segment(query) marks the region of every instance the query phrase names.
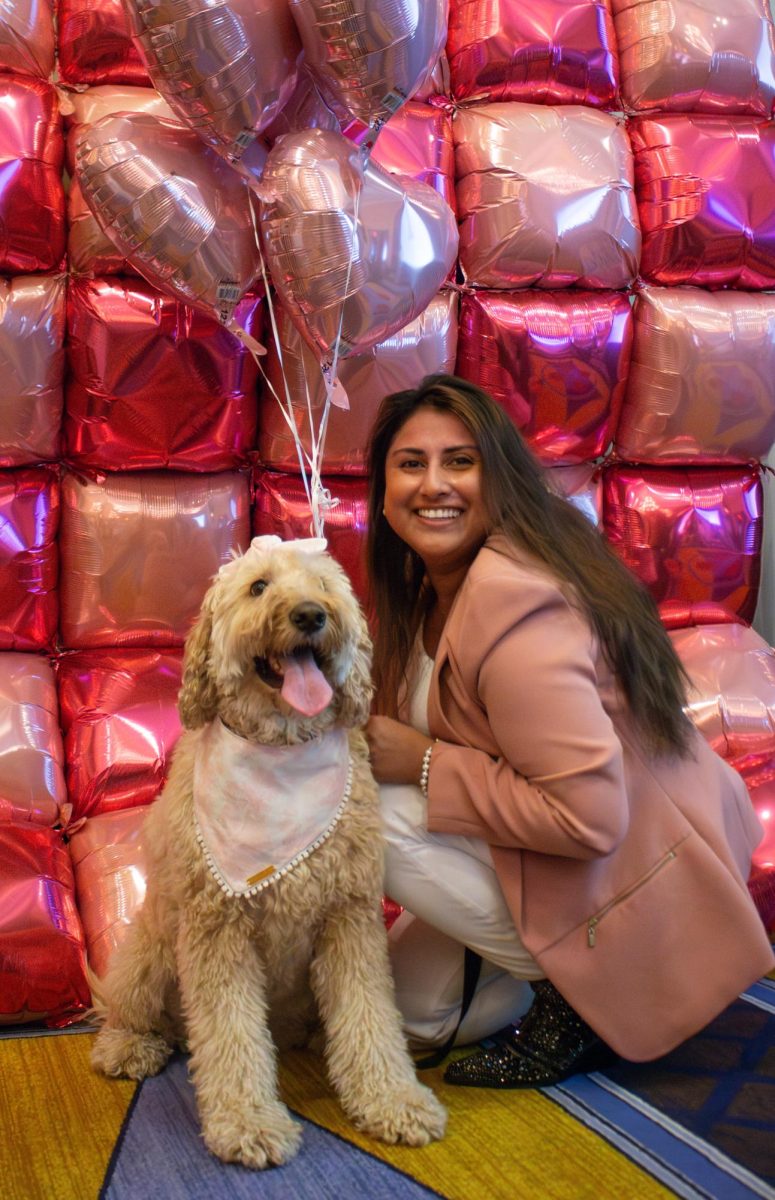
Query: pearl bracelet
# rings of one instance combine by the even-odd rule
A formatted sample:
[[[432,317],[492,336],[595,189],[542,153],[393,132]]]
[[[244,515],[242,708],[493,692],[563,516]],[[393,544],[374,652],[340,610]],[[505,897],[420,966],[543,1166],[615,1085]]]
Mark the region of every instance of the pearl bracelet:
[[[424,798],[428,798],[428,788],[430,764],[434,743],[430,743],[423,755],[421,771],[419,781],[419,785]]]

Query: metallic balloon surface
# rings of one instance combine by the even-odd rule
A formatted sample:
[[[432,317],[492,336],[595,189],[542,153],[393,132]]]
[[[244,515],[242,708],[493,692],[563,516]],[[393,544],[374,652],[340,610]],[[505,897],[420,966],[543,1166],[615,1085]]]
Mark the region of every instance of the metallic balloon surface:
[[[63,515],[60,545],[62,559],[61,594],[61,638],[66,647],[128,646],[165,647],[181,645],[198,612],[208,584],[220,565],[230,560],[232,551],[246,548],[250,534],[248,483],[238,472],[205,475],[152,471],[108,476],[102,483],[66,473],[62,483]]]
[[[129,20],[121,0],[58,0],[57,18],[58,28],[58,64],[61,80],[72,85],[88,85],[127,84],[137,86],[149,85],[148,73],[132,41]]]
[[[429,185],[442,196],[454,211],[455,206],[454,155],[451,118],[441,109],[411,101],[405,105],[387,121],[372,152],[371,161],[390,173],[404,176]]]
[[[550,467],[548,473],[549,482],[563,496],[588,518],[591,524],[599,527],[602,522],[602,484],[600,469],[590,462],[576,465]]]
[[[391,175],[374,163],[365,164],[358,149],[343,136],[319,129],[281,138],[270,153],[261,184],[261,230],[273,282],[296,325],[323,357],[331,353],[341,327],[340,356],[362,353],[414,320],[428,305],[447,276],[457,254],[457,230],[453,212],[439,194],[425,184]]]
[[[327,97],[323,96],[305,65],[302,57],[298,70],[296,84],[290,97],[276,116],[262,131],[262,138],[270,144],[283,135],[313,128],[327,129],[334,132],[340,132],[340,125],[337,117],[327,101]]]
[[[750,884],[752,895],[769,929],[775,932],[775,755],[762,754],[732,761],[731,765],[740,773],[748,789],[752,803],[764,831],[763,838],[753,853],[753,870]],[[768,908],[765,912],[762,902],[765,898],[765,883],[769,883]],[[766,873],[766,880],[760,876]]]
[[[775,123],[752,118],[688,114],[633,118],[627,123],[634,154],[637,202],[643,234],[641,273],[648,282],[666,285],[692,284],[715,289],[725,287],[753,290],[775,287],[775,208],[770,201],[775,189]]]
[[[308,69],[350,114],[369,126],[384,121],[427,80],[433,71],[445,45],[447,33],[447,0],[343,0],[290,0],[290,8],[300,33]]]
[[[0,652],[0,710],[4,714],[0,726],[0,824],[10,821],[27,822],[51,827],[58,821],[60,805],[66,802],[63,749],[59,721],[56,686],[52,667],[46,659],[38,655]]]
[[[661,111],[747,113],[770,118],[775,100],[775,41],[772,17],[766,0],[613,0],[613,11],[620,58],[623,97],[627,107],[633,111],[655,109]]]
[[[91,818],[72,835],[69,846],[74,871],[77,905],[84,929],[89,967],[100,977],[104,976],[113,951],[123,938],[133,917],[143,902],[146,890],[147,868],[143,823],[148,811],[148,805],[123,811],[103,814]]]
[[[78,1019],[88,1007],[91,999],[85,976],[83,929],[74,902],[72,865],[61,832],[28,823],[0,823],[0,945],[4,966],[0,981],[0,1024],[13,1024],[40,1020],[48,1027],[65,1026]]]
[[[624,288],[637,276],[641,239],[633,189],[632,153],[625,129],[612,115],[575,105],[556,107],[531,104],[498,103],[461,109],[453,123],[457,182],[457,208],[460,225],[460,262],[469,284],[486,288],[546,287]]]
[[[237,339],[212,318],[169,297],[160,296],[145,280],[73,279],[68,292],[68,377],[66,387],[64,432],[67,461],[81,466],[113,471],[164,468],[213,472],[244,465],[255,443],[257,411],[256,390],[258,371],[253,358]],[[235,309],[236,320],[252,335],[260,340],[263,326],[262,301],[247,295]]]
[[[73,807],[73,819],[151,803],[167,777],[171,752],[181,732],[176,699],[181,684],[181,652],[125,649],[75,651],[61,656],[57,665],[57,682],[64,740],[68,795]]]
[[[28,467],[0,472],[0,650],[40,650],[52,648],[56,636],[58,607],[57,577],[58,573],[59,484],[55,468]]]
[[[101,226],[117,247],[152,285],[227,321],[235,305],[257,277],[260,260],[251,214],[252,199],[249,187],[232,168],[191,131],[145,113],[109,116],[77,130],[75,151],[77,175],[84,197]]]
[[[727,291],[711,292],[697,288],[648,288],[641,289],[636,299],[634,347],[625,400],[616,434],[616,454],[629,461],[717,463],[747,462],[764,458],[775,440],[775,296]]]
[[[0,61],[3,71],[32,75],[48,79],[54,67],[55,41],[52,0],[0,0]]]
[[[0,75],[0,161],[4,165],[0,177],[0,273],[15,274],[60,269],[65,249],[65,199],[62,178],[64,146],[56,93],[51,85],[40,80],[22,76]]]
[[[623,396],[632,342],[632,312],[627,296],[616,292],[529,291],[513,293],[482,291],[464,295],[461,304],[457,373],[490,393],[511,417],[534,451],[546,463],[577,463],[600,456],[610,443]]]
[[[0,378],[2,382],[2,403],[0,407],[0,467],[18,466],[57,458],[60,449],[59,440],[63,399],[65,316],[65,277],[61,275],[26,275],[0,280]]]
[[[531,0],[530,5],[518,0],[504,0],[484,6],[480,0],[453,0],[450,6],[448,49],[453,96],[459,101],[477,97],[493,101],[522,101],[552,104],[580,104],[608,108],[615,107],[618,90],[618,70],[615,33],[608,0]]]
[[[104,117],[120,113],[143,112],[156,117],[176,121],[175,114],[159,92],[149,86],[107,84],[91,87],[82,91],[60,89],[60,108],[67,128],[71,130],[74,125],[93,124]]]
[[[426,374],[454,372],[457,338],[457,294],[442,291],[418,318],[364,354],[342,360],[337,374],[349,397],[349,411],[332,406],[329,411],[321,470],[336,475],[365,474],[365,450],[378,406],[385,394],[418,386]],[[320,368],[310,349],[283,309],[278,311],[282,364],[273,343],[269,348],[266,372],[278,396],[286,404],[285,380],[289,389],[295,427],[308,454],[311,444],[307,389],[314,430],[318,432],[325,401],[325,389]],[[294,472],[300,469],[294,436],[273,393],[266,387],[259,406],[259,450],[262,463],[277,470]]]
[[[606,536],[627,566],[643,581],[657,603],[664,623],[671,629],[693,624],[712,624],[739,619],[750,622],[755,612],[759,585],[762,530],[762,486],[759,468],[669,468],[614,466],[604,472],[604,523]]]

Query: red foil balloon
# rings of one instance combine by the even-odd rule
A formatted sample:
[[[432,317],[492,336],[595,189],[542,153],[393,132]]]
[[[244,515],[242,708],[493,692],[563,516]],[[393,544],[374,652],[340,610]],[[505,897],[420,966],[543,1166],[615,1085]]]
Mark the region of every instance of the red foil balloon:
[[[418,386],[426,374],[454,372],[457,338],[457,294],[442,291],[418,318],[365,354],[343,359],[337,374],[349,397],[350,410],[330,406],[321,469],[330,474],[365,474],[365,451],[378,405],[386,394]],[[300,471],[295,437],[285,417],[287,380],[293,412],[293,424],[308,455],[311,451],[309,408],[318,437],[325,403],[325,387],[317,360],[286,313],[280,308],[277,314],[282,354],[281,364],[274,344],[270,344],[266,371],[275,393],[265,387],[259,406],[259,452],[264,464],[279,470]]]
[[[55,470],[46,468],[24,468],[0,473],[0,650],[31,650],[52,648],[56,634],[58,606],[57,581],[58,568],[59,484]]]
[[[146,890],[147,866],[143,826],[148,810],[146,806],[90,818],[71,838],[69,848],[73,864],[78,908],[84,928],[89,966],[101,978],[105,974],[113,951],[125,935],[132,918],[143,902]]]
[[[643,581],[658,604],[663,621],[670,629],[692,624],[712,624],[736,619],[751,622],[755,611],[759,586],[762,527],[762,487],[759,469],[645,468],[618,466],[607,469],[604,475],[604,522],[606,535],[623,561]]]
[[[364,604],[367,591],[363,551],[367,519],[367,485],[366,480],[324,477],[322,483],[338,503],[325,513],[324,537],[328,540],[328,550],[347,572],[359,600]],[[311,515],[302,479],[298,476],[262,471],[256,480],[253,528],[254,535],[276,534],[285,540],[310,537]]]
[[[569,466],[549,467],[549,480],[556,490],[582,512],[593,525],[598,526],[602,524],[602,490],[601,471],[593,464],[587,463]]]
[[[429,185],[442,196],[454,211],[455,207],[454,154],[451,119],[445,112],[426,104],[408,102],[383,127],[370,159],[392,174],[402,175]]]
[[[766,0],[704,0],[700,3],[683,0],[612,0],[620,58],[623,99],[632,111],[654,109],[662,111],[745,113],[770,118],[775,100],[775,42],[772,17]]]
[[[468,282],[476,287],[510,289],[535,285],[545,288],[622,288],[630,284],[637,274],[641,240],[633,191],[632,154],[623,125],[610,115],[578,106],[555,107],[505,103],[461,109],[453,123],[457,181],[457,206],[460,223],[460,262]]]
[[[768,932],[775,935],[775,867],[760,868],[754,867],[748,881],[748,888],[754,903]],[[768,820],[772,819],[772,809],[768,807]],[[774,856],[771,852],[768,857],[771,862]]]
[[[181,681],[181,655],[179,651],[124,650],[79,651],[61,656],[56,667],[66,761],[68,794],[75,818],[148,804],[155,798],[168,774],[170,754],[181,732],[176,700]]]
[[[0,730],[0,824],[10,820],[52,826],[58,821],[60,807],[66,800],[62,738],[60,730],[56,687],[52,667],[46,659],[37,655],[0,652],[0,706],[4,715]]]
[[[764,895],[764,880],[759,877],[761,872],[767,872],[769,876],[771,913],[768,925],[775,927],[775,853],[775,755],[764,754],[730,762],[744,779],[755,810],[764,830],[763,838],[753,855],[752,893],[756,899],[757,892]]]
[[[753,629],[739,624],[722,624],[675,630],[669,635],[691,681],[687,699],[687,711],[693,722],[716,752],[727,758],[766,753],[775,754],[775,653]]]
[[[4,72],[28,74],[48,79],[54,69],[55,42],[52,0],[5,0],[0,9],[0,62]]]
[[[98,483],[69,473],[63,477],[63,517],[60,541],[62,560],[61,597],[61,637],[66,647],[133,646],[163,647],[181,645],[198,612],[208,584],[220,565],[230,560],[232,551],[245,549],[249,541],[249,488],[242,474],[185,475],[171,472],[143,472],[130,475],[112,475]]]
[[[61,266],[65,248],[65,199],[62,181],[63,141],[61,122],[54,87],[40,80],[18,76],[0,75],[0,162],[4,163],[0,177],[0,273],[19,273],[56,270]]]
[[[73,85],[111,84],[148,85],[149,76],[131,39],[130,24],[121,0],[58,0],[58,60],[60,76],[64,82]]]
[[[536,0],[528,5],[517,0],[504,0],[483,6],[480,0],[451,0],[447,49],[453,94],[458,101],[477,96],[492,101],[522,101],[551,104],[580,104],[608,108],[617,106],[618,74],[614,28],[608,0]]]
[[[57,458],[59,451],[63,396],[65,313],[65,277],[61,275],[39,275],[0,279],[0,378],[3,382],[2,403],[0,407],[0,467],[23,465]]]
[[[69,855],[60,832],[29,824],[0,824],[0,1024],[14,1024],[40,1020],[51,1028],[70,1024],[86,1011],[91,999],[85,976],[83,929],[74,902],[72,869]]]
[[[237,339],[213,319],[169,297],[162,297],[144,280],[71,280],[68,297],[68,375],[64,432],[68,461],[89,467],[115,471],[167,467],[180,470],[218,471],[244,464],[255,443],[257,408],[256,397],[257,367],[252,356]],[[253,336],[260,339],[263,327],[261,300],[246,296],[235,309],[236,320]]]
[[[692,284],[712,288],[729,287],[752,290],[775,287],[775,208],[770,201],[775,187],[775,124],[752,118],[694,115],[670,115],[660,118],[633,118],[628,124],[635,160],[636,191],[643,238],[641,273],[648,282],[667,285]]]
[[[643,289],[636,298],[634,350],[623,409],[616,433],[616,453],[625,460],[650,462],[741,463],[764,458],[775,440],[775,405],[772,398],[775,375],[775,296],[725,291],[712,293],[697,288]]]
[[[488,391],[512,418],[542,462],[573,464],[600,456],[611,441],[623,395],[632,342],[632,314],[628,298],[620,293],[544,292],[505,293],[484,291],[464,295],[461,306],[457,374]]]

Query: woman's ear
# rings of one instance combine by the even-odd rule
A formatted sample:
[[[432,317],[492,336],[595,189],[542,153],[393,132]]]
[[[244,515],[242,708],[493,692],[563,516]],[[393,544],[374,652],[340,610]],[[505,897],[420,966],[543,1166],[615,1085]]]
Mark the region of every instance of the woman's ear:
[[[186,729],[193,730],[211,721],[217,714],[217,690],[209,668],[209,656],[215,584],[206,595],[199,615],[186,640],[184,649],[182,686],[178,698],[178,705],[182,723]]]

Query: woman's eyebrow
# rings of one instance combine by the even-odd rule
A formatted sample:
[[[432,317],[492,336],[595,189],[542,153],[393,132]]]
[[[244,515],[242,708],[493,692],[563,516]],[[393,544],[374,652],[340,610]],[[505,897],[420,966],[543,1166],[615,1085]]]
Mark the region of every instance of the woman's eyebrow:
[[[446,454],[453,453],[463,450],[477,451],[479,447],[474,443],[451,446],[443,448],[442,453]],[[410,453],[421,456],[427,452],[423,449],[409,446],[395,448],[391,451],[391,455],[404,454]]]

